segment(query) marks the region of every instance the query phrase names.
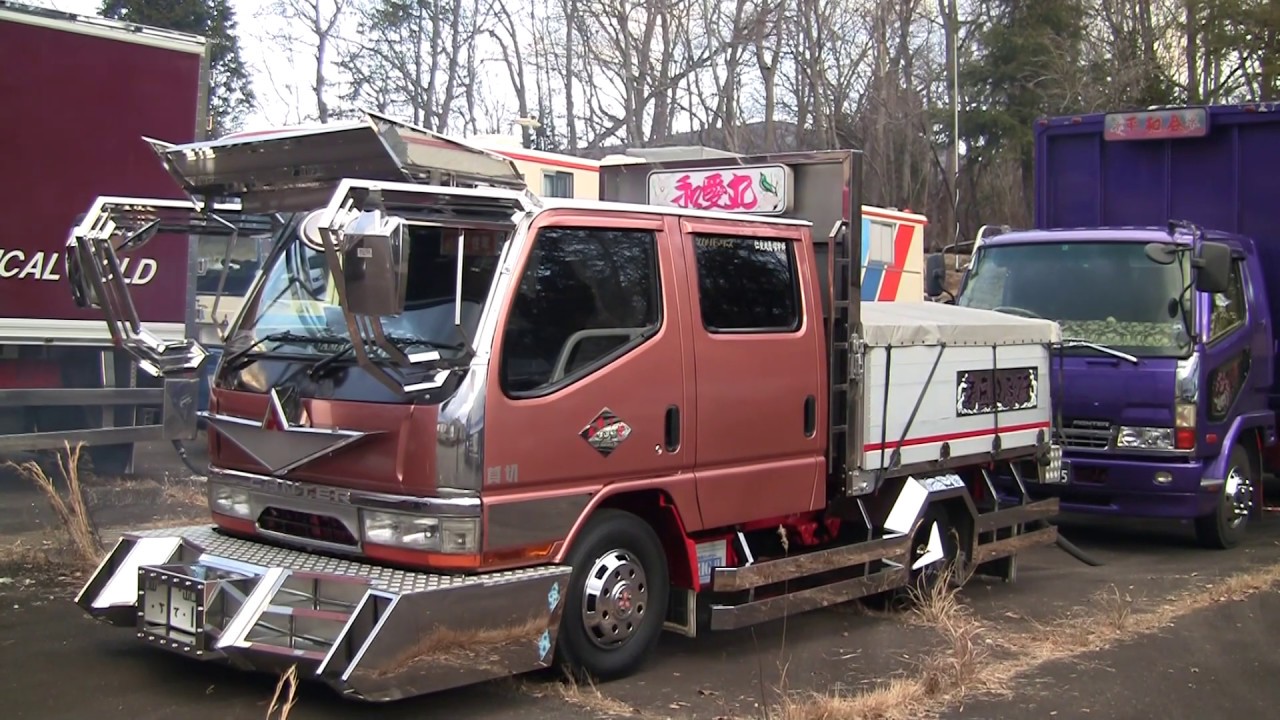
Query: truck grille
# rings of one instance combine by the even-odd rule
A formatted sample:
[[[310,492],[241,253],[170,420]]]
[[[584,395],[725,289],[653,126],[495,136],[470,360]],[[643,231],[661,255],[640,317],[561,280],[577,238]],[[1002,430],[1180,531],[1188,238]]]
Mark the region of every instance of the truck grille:
[[[267,507],[258,518],[259,527],[267,531],[314,541],[353,547],[358,547],[358,542],[342,521],[334,517],[272,507]]]
[[[1102,420],[1076,420],[1068,420],[1059,433],[1059,441],[1065,448],[1106,450],[1110,445],[1113,434],[1113,426],[1109,422]]]

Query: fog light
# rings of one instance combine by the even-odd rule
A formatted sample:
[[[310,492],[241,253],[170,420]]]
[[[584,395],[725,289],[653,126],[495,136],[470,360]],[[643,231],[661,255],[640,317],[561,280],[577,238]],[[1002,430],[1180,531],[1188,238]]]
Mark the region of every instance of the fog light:
[[[1173,478],[1170,472],[1155,472],[1154,482],[1159,485],[1167,485],[1171,484]]]

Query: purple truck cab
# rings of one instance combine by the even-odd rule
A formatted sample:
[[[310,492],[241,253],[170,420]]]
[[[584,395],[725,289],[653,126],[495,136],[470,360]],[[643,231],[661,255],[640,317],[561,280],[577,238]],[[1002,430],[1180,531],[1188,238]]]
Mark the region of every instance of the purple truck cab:
[[[1008,232],[982,241],[956,300],[957,304],[1054,319],[1061,325],[1064,343],[1055,362],[1057,431],[1065,450],[1061,482],[1028,487],[1035,497],[1058,496],[1065,512],[1194,521],[1198,538],[1208,547],[1229,548],[1239,543],[1249,520],[1262,508],[1262,478],[1277,465],[1276,414],[1278,406],[1273,317],[1279,313],[1280,270],[1280,207],[1271,177],[1280,166],[1280,115],[1269,106],[1220,106],[1045,119],[1037,126],[1036,229]]]

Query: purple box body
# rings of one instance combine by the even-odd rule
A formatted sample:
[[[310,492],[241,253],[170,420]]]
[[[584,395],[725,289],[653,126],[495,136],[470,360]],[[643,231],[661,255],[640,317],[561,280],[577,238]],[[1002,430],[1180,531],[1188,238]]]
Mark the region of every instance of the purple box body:
[[[1062,323],[1064,337],[1082,337],[1139,358],[1136,363],[1094,349],[1072,348],[1054,363],[1055,401],[1060,409],[1067,483],[1030,486],[1032,497],[1060,496],[1064,511],[1125,516],[1187,519],[1215,512],[1234,444],[1249,448],[1254,464],[1262,464],[1274,442],[1277,392],[1273,320],[1280,312],[1280,259],[1280,201],[1274,178],[1280,170],[1280,114],[1278,105],[1212,107],[1142,116],[1091,115],[1043,119],[1036,127],[1035,230],[1013,232],[986,239],[961,292],[960,303],[982,307],[1035,305]],[[1240,263],[1244,301],[1243,319],[1233,325],[1212,316],[1214,297],[1193,291],[1179,310],[1175,297],[1182,285],[1177,268],[1143,261],[1142,248],[1147,242],[1190,243],[1188,235],[1173,239],[1166,230],[1169,220],[1191,221],[1204,229],[1206,239],[1230,244]],[[1120,448],[1120,428],[1167,429],[1172,437],[1178,401],[1195,406],[1194,448],[1178,450]],[[1176,330],[1189,310],[1197,340]],[[1004,280],[992,280],[1003,266],[993,260],[1003,258]],[[1160,316],[1161,298],[1168,306],[1168,316]],[[1188,121],[1202,124],[1187,133]]]

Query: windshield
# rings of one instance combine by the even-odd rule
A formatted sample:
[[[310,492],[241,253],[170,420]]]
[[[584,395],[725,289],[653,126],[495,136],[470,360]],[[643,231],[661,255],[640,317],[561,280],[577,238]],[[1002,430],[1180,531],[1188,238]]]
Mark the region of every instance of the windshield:
[[[458,238],[463,231],[457,228],[408,226],[406,298],[400,315],[381,317],[384,332],[401,350],[420,351],[415,345],[436,346],[446,357],[461,353],[467,339],[475,334],[481,311],[490,289],[505,234],[497,231],[465,230],[461,317],[465,338],[455,327]],[[293,338],[261,346],[262,351],[279,350],[291,354],[327,354],[334,350],[332,343],[318,343],[313,340],[349,341],[350,336],[324,254],[296,239],[295,229],[290,231],[295,239],[271,260],[261,291],[247,302],[237,337],[250,342],[277,334],[291,333]]]
[[[223,291],[226,296],[241,297],[247,294],[263,258],[267,257],[272,239],[270,235],[240,236],[232,249]],[[224,236],[198,236],[197,241],[197,294],[212,295],[217,293],[227,255],[230,239]]]
[[[1159,265],[1146,257],[1143,242],[1067,242],[986,246],[977,253],[957,304],[969,307],[989,309],[1054,320],[1060,324],[1064,338],[1084,340],[1138,356],[1155,357],[1185,356],[1192,348],[1183,323],[1190,312],[1190,293],[1181,294],[1189,276],[1184,253],[1171,265]],[[1087,353],[1094,351],[1076,347],[1068,352]]]

